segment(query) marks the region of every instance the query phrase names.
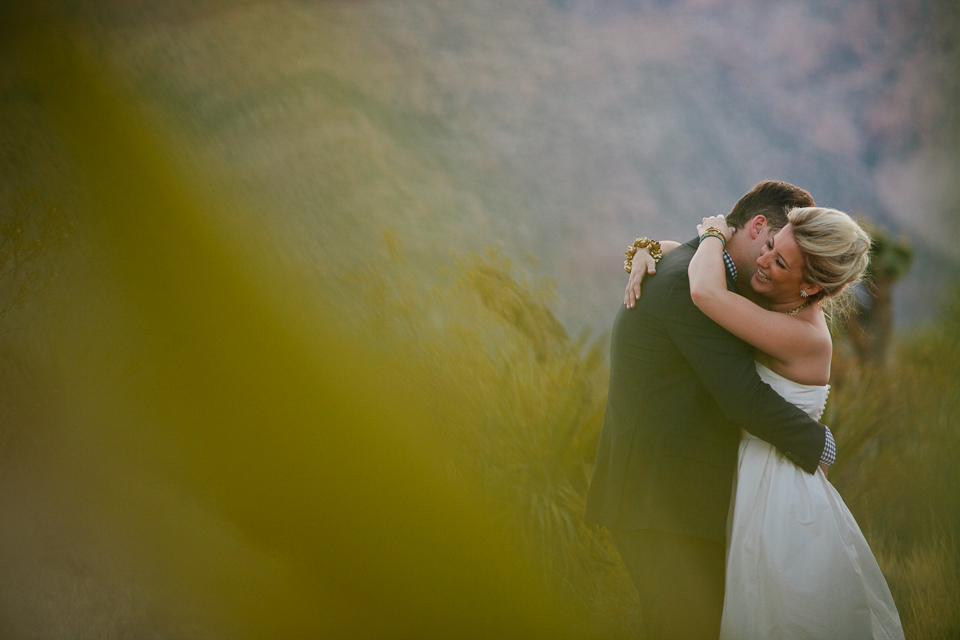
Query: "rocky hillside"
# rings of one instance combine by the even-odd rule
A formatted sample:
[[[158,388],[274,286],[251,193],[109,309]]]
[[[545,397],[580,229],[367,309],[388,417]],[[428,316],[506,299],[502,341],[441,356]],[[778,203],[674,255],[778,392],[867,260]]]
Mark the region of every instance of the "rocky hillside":
[[[175,152],[202,184],[233,191],[244,212],[226,212],[224,220],[253,218],[269,235],[281,258],[320,278],[340,279],[359,263],[385,253],[380,230],[391,228],[426,274],[450,256],[500,241],[511,256],[535,256],[539,271],[556,278],[558,314],[570,330],[607,327],[622,293],[621,249],[638,234],[685,240],[702,214],[724,212],[754,183],[767,177],[788,180],[810,189],[819,203],[863,215],[909,236],[919,252],[914,272],[897,293],[900,324],[927,318],[945,281],[959,274],[958,145],[958,10],[949,2],[806,0],[772,3],[761,0],[623,0],[348,2],[100,2],[72,0],[67,13],[94,41],[94,51],[151,111]],[[3,184],[37,181],[45,164],[29,141],[41,134],[7,131],[5,163],[30,155]],[[28,113],[29,93],[8,81],[3,94],[7,113]]]

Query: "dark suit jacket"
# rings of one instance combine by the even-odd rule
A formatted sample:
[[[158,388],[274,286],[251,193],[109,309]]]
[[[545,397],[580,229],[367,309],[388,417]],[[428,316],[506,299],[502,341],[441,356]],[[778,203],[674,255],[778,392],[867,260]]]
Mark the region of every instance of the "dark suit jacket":
[[[614,529],[655,529],[724,542],[733,475],[736,468],[741,427],[773,445],[807,472],[815,472],[825,444],[825,429],[762,382],[756,372],[751,347],[706,317],[691,301],[687,268],[699,241],[694,240],[668,253],[659,263],[657,273],[645,279],[641,297],[633,310],[620,307],[612,330],[610,359],[611,373],[606,411],[586,507],[586,520]],[[728,274],[728,289],[737,290]]]

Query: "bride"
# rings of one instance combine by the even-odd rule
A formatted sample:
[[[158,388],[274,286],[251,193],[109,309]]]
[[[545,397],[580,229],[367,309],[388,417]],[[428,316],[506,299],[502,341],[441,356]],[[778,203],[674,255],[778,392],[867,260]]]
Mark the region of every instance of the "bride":
[[[743,432],[728,525],[725,588],[720,640],[904,638],[901,623],[889,589],[863,534],[835,488],[828,481],[823,467],[815,475],[805,473],[766,442]],[[848,215],[832,209],[809,207],[790,210],[787,225],[768,241],[746,294],[754,301],[726,289],[722,250],[733,231],[721,216],[705,218],[698,227],[701,243],[688,268],[691,296],[700,311],[756,349],[756,366],[761,378],[783,397],[819,420],[828,396],[832,343],[823,308],[850,283],[859,279],[866,267],[870,239]],[[653,270],[653,260],[647,260],[648,269],[635,269],[626,293],[630,307],[644,272]]]

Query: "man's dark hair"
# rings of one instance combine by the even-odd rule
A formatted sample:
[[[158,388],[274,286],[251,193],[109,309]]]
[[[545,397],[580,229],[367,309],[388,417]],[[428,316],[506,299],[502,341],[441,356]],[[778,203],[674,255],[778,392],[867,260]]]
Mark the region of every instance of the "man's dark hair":
[[[787,223],[787,212],[794,208],[816,206],[809,192],[786,182],[771,180],[767,180],[757,184],[738,201],[726,218],[727,225],[740,229],[757,215],[762,214],[767,218],[768,225],[772,228],[778,230],[784,227]]]

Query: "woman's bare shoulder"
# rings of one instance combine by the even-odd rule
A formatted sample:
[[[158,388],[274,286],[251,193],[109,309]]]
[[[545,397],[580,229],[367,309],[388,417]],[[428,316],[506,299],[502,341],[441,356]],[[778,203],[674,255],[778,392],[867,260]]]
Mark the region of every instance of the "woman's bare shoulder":
[[[829,382],[833,344],[826,318],[822,310],[816,305],[812,305],[796,314],[789,320],[805,324],[805,339],[795,345],[784,345],[787,349],[773,364],[772,369],[787,378],[803,384],[823,385]]]

